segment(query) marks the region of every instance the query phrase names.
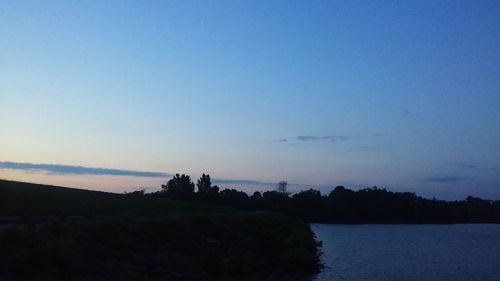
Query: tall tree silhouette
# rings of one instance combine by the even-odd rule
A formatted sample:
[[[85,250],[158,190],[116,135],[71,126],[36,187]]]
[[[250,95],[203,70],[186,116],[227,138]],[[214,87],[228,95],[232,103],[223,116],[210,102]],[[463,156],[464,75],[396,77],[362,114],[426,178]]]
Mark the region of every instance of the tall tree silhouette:
[[[287,185],[288,185],[287,181],[283,181],[285,180],[278,182],[278,186],[276,190],[277,191],[280,193],[289,195],[288,194]]]
[[[210,176],[208,173],[207,175],[203,174],[202,175],[198,181],[197,182],[198,193],[207,193],[212,189]]]
[[[180,175],[177,173],[174,177],[167,182],[168,183],[161,186],[163,190],[167,196],[173,199],[178,199],[183,200],[191,198],[194,193],[194,184],[191,180],[190,176],[184,174]]]

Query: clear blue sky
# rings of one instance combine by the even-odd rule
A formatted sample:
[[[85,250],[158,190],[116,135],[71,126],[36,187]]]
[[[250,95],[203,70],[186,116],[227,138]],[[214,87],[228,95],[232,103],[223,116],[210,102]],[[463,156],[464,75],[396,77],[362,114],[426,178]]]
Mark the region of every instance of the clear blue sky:
[[[340,184],[356,188],[373,185],[446,199],[463,198],[469,194],[500,200],[500,1],[448,1],[86,1],[0,1],[0,161],[40,164],[55,164],[170,173],[181,172],[197,177],[204,171],[222,179],[240,179],[271,183],[284,179],[298,186],[305,183],[323,189]],[[0,169],[0,177],[13,178],[11,169]],[[32,180],[35,172],[29,170],[21,179]],[[50,179],[50,172],[45,180],[55,184],[60,177]]]

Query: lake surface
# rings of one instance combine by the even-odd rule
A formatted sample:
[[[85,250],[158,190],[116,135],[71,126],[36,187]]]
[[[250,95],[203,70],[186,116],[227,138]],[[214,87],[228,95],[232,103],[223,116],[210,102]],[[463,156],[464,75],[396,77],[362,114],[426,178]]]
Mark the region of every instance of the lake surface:
[[[311,227],[318,239],[323,242],[322,253],[322,261],[327,267],[316,277],[315,281],[361,281],[366,280],[375,281],[404,280],[447,281],[500,281],[500,224],[463,224],[441,225],[348,225],[312,224]]]

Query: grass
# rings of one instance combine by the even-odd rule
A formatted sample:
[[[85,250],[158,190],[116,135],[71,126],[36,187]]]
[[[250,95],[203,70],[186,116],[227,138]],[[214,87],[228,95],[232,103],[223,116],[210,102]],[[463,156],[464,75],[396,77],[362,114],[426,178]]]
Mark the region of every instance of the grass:
[[[230,209],[226,208],[171,200],[164,198],[159,198],[143,196],[120,194],[44,185],[11,181],[0,180],[0,216],[14,215],[109,215],[132,214],[178,214],[201,213],[228,212]]]
[[[303,280],[319,270],[318,245],[308,225],[301,221],[279,214],[267,212],[244,212],[231,209],[150,197],[127,195],[5,181],[0,181],[0,215],[55,215],[43,223],[17,225],[0,231],[0,280],[10,281],[81,280],[111,281],[174,280]],[[98,218],[91,216],[76,220],[59,215],[70,215],[75,214],[99,214]]]
[[[13,228],[0,232],[0,280],[128,280],[134,281],[149,280],[301,280],[317,270],[316,242],[312,238],[310,231],[306,224],[276,214],[264,213],[241,213],[236,214],[173,216],[154,219],[117,219],[61,222],[56,220],[39,226]]]

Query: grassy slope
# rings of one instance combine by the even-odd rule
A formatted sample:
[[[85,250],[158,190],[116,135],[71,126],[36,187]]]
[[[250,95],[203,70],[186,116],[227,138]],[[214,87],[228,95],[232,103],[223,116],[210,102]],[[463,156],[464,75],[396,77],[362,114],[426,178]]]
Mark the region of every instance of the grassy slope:
[[[82,280],[109,281],[128,280],[132,281],[149,280],[301,280],[316,271],[318,267],[316,244],[306,224],[277,215],[262,213],[239,213],[234,215],[221,214],[213,215],[172,216],[155,219],[121,219],[56,222],[51,222],[33,227],[13,228],[0,232],[0,280],[28,280],[32,281],[53,280]]]
[[[301,280],[318,270],[319,266],[316,243],[307,224],[281,215],[264,212],[242,212],[230,209],[174,201],[166,199],[134,196],[4,181],[0,181],[0,215],[31,214],[35,215],[108,214],[122,216],[104,216],[99,219],[69,220],[54,219],[43,224],[20,226],[0,231],[0,280],[98,280],[114,281],[120,280]],[[154,214],[160,216],[149,216],[145,214]]]
[[[163,198],[158,198],[120,194],[61,187],[19,182],[0,180],[0,216],[11,215],[80,215],[95,214],[99,215],[120,214],[176,214],[226,212],[230,209],[226,208],[170,200]]]

